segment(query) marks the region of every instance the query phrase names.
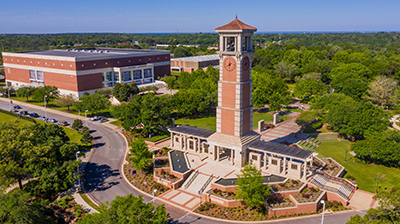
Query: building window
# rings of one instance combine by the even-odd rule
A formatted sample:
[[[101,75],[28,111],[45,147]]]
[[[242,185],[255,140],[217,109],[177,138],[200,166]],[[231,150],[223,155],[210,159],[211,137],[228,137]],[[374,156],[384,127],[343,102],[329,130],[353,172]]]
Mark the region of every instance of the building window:
[[[134,79],[141,79],[142,77],[142,71],[140,70],[135,70],[134,73]]]
[[[273,165],[277,165],[277,160],[273,159],[271,161],[272,166]]]
[[[114,72],[114,81],[117,82],[119,81],[119,72]]]
[[[131,71],[127,71],[123,72],[123,78],[122,76],[123,80],[124,81],[131,81],[132,80],[131,75]]]
[[[297,170],[298,166],[299,165],[293,164],[291,165],[291,169],[296,170]]]
[[[31,83],[34,84],[38,84],[43,85],[44,83],[44,76],[43,71],[41,71],[29,70],[29,74]]]
[[[144,78],[148,78],[152,77],[152,73],[151,69],[144,69]]]

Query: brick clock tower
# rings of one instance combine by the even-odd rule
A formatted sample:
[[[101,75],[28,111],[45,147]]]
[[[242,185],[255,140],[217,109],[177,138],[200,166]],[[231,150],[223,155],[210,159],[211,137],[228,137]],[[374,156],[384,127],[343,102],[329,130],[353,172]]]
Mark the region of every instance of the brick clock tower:
[[[218,83],[218,96],[217,119],[217,132],[220,133],[238,137],[245,135],[253,130],[252,123],[253,117],[251,67],[251,62],[254,52],[252,49],[252,35],[257,29],[242,22],[236,18],[236,19],[229,23],[214,30],[220,34],[219,49],[218,53],[220,60],[220,79]]]

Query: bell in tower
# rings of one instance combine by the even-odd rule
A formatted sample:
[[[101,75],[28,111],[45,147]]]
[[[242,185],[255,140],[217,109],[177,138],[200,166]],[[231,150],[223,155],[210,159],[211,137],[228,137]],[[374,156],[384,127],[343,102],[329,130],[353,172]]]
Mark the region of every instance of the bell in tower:
[[[251,131],[252,131],[252,117],[253,112],[252,101],[251,59],[254,53],[252,49],[252,35],[257,29],[242,22],[236,18],[231,22],[215,29],[220,34],[220,48],[218,52],[220,60],[220,79],[218,83],[218,96],[217,119],[217,132],[235,136],[242,136]]]

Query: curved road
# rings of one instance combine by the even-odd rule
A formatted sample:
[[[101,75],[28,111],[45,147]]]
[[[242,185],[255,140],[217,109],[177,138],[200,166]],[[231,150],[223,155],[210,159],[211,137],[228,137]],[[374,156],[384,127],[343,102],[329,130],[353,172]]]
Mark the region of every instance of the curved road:
[[[86,167],[86,176],[85,180],[87,192],[92,199],[99,203],[103,203],[107,201],[111,201],[118,195],[122,196],[132,194],[136,196],[141,195],[141,193],[129,185],[122,177],[120,170],[125,154],[127,147],[125,139],[116,131],[102,125],[98,122],[88,121],[88,125],[94,138],[93,143],[94,146],[93,153]],[[223,221],[215,220],[192,214],[171,205],[165,204],[167,211],[174,220],[170,220],[177,223],[196,223],[200,224],[219,223],[230,223]],[[356,214],[362,215],[366,212],[356,211],[349,211],[345,212],[332,214],[325,214],[324,223],[345,223],[352,216]],[[290,224],[304,223],[317,224],[321,223],[321,215],[313,216],[282,220],[275,220],[271,222]],[[77,116],[61,112],[47,109],[47,117],[62,121],[64,120],[71,124]],[[40,116],[44,116],[44,108],[18,102],[13,103],[20,105],[25,110],[38,113]],[[8,110],[9,106],[8,100],[0,99],[0,109]],[[153,198],[143,194],[143,202],[151,202]],[[158,200],[154,203],[157,205],[164,204]]]

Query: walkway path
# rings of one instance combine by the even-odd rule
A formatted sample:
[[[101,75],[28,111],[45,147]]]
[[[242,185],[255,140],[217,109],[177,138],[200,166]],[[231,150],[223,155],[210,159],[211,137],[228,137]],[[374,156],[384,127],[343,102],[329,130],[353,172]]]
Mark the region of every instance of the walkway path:
[[[267,129],[266,131],[261,132],[262,137],[260,137],[264,140],[272,142],[277,143],[287,142],[291,144],[298,142],[299,140],[303,140],[307,138],[308,134],[297,134],[300,130],[302,128],[295,123],[296,118],[301,114],[297,112],[292,112],[287,115],[293,117],[288,120],[284,121],[280,123],[275,127],[271,129]]]
[[[394,115],[392,119],[391,119],[393,122],[393,127],[398,130],[400,130],[400,126],[398,126],[396,122],[400,116],[400,115]]]

